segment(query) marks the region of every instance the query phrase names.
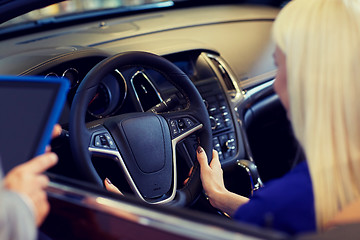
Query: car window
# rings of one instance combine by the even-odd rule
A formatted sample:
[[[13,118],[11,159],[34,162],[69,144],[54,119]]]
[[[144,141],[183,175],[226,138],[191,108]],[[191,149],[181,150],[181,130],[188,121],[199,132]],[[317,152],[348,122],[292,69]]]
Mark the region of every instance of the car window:
[[[172,4],[172,2],[167,0],[69,0],[54,4],[44,8],[32,11],[26,14],[20,16],[0,25],[0,29],[1,28],[20,23],[24,23],[30,21],[38,21],[42,19],[46,19],[65,15],[81,13],[90,12],[108,9],[122,8],[124,9],[134,7],[144,7],[147,5],[168,2],[168,4]]]

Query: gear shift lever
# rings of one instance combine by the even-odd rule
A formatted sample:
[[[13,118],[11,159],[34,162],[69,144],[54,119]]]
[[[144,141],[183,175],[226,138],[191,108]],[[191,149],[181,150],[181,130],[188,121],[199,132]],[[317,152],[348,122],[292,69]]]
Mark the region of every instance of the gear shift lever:
[[[253,192],[257,190],[262,187],[263,187],[263,184],[261,180],[258,172],[257,167],[252,161],[248,160],[238,160],[237,163],[237,165],[244,168],[247,172],[250,178],[251,188],[251,195],[253,195]]]

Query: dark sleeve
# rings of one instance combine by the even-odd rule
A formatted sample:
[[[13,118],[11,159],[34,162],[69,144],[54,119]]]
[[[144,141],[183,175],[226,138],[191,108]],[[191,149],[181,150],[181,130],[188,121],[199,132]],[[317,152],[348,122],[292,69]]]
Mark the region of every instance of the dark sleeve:
[[[290,172],[283,177],[268,183],[265,187],[255,192],[250,201],[239,208],[234,215],[234,219],[244,222],[251,223],[256,225],[286,232],[287,233],[292,234],[315,231],[316,229],[313,194],[311,180],[306,163],[305,161],[300,163]]]

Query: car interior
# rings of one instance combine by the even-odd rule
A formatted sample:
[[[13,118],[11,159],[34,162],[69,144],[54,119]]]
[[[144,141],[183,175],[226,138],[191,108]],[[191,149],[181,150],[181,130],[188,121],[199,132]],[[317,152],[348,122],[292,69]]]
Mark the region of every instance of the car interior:
[[[273,57],[274,45],[271,38],[272,23],[285,1],[182,1],[151,3],[146,7],[104,11],[54,17],[28,23],[31,27],[18,24],[10,28],[0,27],[0,75],[53,77],[68,79],[71,84],[59,122],[63,129],[62,135],[51,142],[52,150],[59,155],[59,163],[48,172],[53,182],[48,191],[55,196],[61,188],[71,200],[68,204],[79,201],[88,208],[78,205],[77,213],[71,216],[69,206],[55,198],[50,200],[55,207],[43,228],[46,233],[61,239],[89,237],[95,239],[106,237],[105,233],[89,236],[90,233],[62,230],[89,227],[92,222],[108,219],[104,217],[110,214],[113,220],[113,231],[117,224],[134,229],[132,223],[127,223],[122,219],[130,219],[134,215],[124,217],[121,212],[110,212],[104,207],[97,220],[89,209],[100,212],[95,208],[95,201],[86,201],[82,194],[90,194],[97,202],[106,200],[121,208],[122,200],[135,205],[131,211],[137,211],[136,205],[146,209],[151,216],[167,217],[166,222],[171,225],[171,215],[196,220],[199,227],[208,234],[198,238],[194,235],[178,237],[180,229],[173,235],[152,235],[158,239],[227,239],[241,235],[225,235],[216,232],[212,226],[224,227],[230,231],[266,239],[285,239],[287,235],[274,231],[231,222],[227,215],[213,208],[202,191],[198,168],[192,171],[189,182],[184,184],[192,167],[197,166],[196,149],[200,143],[210,157],[212,148],[218,151],[224,174],[225,185],[231,191],[247,197],[270,181],[284,175],[295,166],[301,154],[285,112],[272,86],[276,73]],[[124,232],[106,236],[126,239],[141,239],[151,232],[145,223],[134,236]],[[107,177],[125,196],[117,195],[105,190],[103,182]],[[65,222],[67,218],[75,219],[73,225]],[[59,221],[63,221],[63,227],[53,226]]]

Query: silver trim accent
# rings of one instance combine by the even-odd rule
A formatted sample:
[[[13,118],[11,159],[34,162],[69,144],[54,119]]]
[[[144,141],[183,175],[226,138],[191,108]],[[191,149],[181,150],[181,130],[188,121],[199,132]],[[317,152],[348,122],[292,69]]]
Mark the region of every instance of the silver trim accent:
[[[176,147],[177,143],[193,133],[197,131],[204,126],[200,124],[189,130],[172,140],[172,148],[173,170],[174,171],[173,178],[173,189],[171,194],[169,198],[156,202],[151,202],[144,199],[136,185],[128,170],[124,161],[119,151],[115,150],[92,147],[87,148],[91,153],[106,156],[114,159],[119,162],[132,189],[139,198],[145,202],[151,204],[165,204],[171,202],[175,198],[177,186],[177,179],[176,156]]]
[[[127,82],[121,73],[118,69],[115,69],[114,72],[114,76],[118,84],[118,86],[121,93],[122,91],[122,83],[124,88],[123,95],[124,95],[123,98],[119,98],[119,99],[114,109],[110,111],[110,113],[104,115],[100,114],[98,115],[93,113],[88,110],[87,111],[90,115],[98,119],[102,119],[102,118],[114,115],[123,105],[127,96],[128,90]],[[103,83],[103,81],[102,81],[98,84],[98,88],[99,87],[101,83],[106,89],[109,95],[111,101],[113,100],[112,96],[112,92],[107,84]],[[119,77],[115,76],[115,72],[116,73],[120,76]]]
[[[277,72],[277,69],[264,73],[250,78],[245,79],[241,79],[240,81],[241,87],[242,89],[246,88],[250,88],[255,85],[261,84],[270,79],[275,77]]]
[[[213,116],[209,116],[210,121],[214,121],[215,125],[210,128],[213,130],[215,130],[218,125],[217,121]]]
[[[79,71],[77,69],[73,68],[69,68],[65,70],[62,75],[63,78],[66,77],[66,74],[71,71],[73,71],[76,75],[76,80],[74,79],[71,79],[67,78],[70,80],[71,84],[70,88],[73,88],[77,86],[80,82],[79,75]],[[74,81],[75,80],[75,83]]]
[[[113,112],[115,112],[119,110],[123,105],[127,96],[128,92],[128,87],[127,82],[121,72],[117,69],[115,69],[115,72],[119,75],[123,82],[125,90],[124,88],[124,95],[123,99],[119,99],[119,103],[121,100],[121,103],[117,105],[119,106],[116,108],[115,108]]]
[[[275,79],[271,80],[270,80],[262,84],[251,89],[247,91],[243,91],[244,101],[252,96],[265,89],[272,86],[275,80]]]
[[[142,74],[142,75],[148,82],[154,90],[158,97],[160,102],[158,103],[164,102],[159,91],[158,91],[148,77],[144,72],[145,71],[138,71],[131,77],[130,81],[135,94],[137,100],[142,111],[144,112],[144,110],[143,108],[137,92],[134,86],[134,79],[138,74]]]
[[[243,124],[244,120],[243,115],[244,117],[244,107],[247,103],[248,101],[252,101],[252,99],[257,99],[255,98],[260,97],[267,88],[271,88],[273,84],[274,80],[270,80],[266,82],[247,91],[243,91],[242,94],[243,98],[242,99],[234,108],[236,115],[237,121],[240,127],[240,132],[243,140],[244,148],[250,161],[254,162],[253,156],[249,143],[247,136],[245,132]]]
[[[177,143],[193,133],[199,130],[203,127],[203,124],[200,124],[182,134],[174,139],[172,141],[173,149],[174,150],[175,148]],[[176,155],[177,154],[173,151],[173,156],[175,157]]]
[[[235,95],[230,98],[234,99],[238,99],[241,98],[242,94],[241,93],[241,89],[237,81],[235,80],[237,79],[232,71],[225,61],[219,56],[213,54],[207,53],[205,53],[205,55],[209,61],[207,62],[211,65],[210,66],[214,67],[214,63],[211,60],[211,58],[218,62],[223,70],[228,74],[231,81],[235,89]],[[216,67],[215,71],[217,72],[218,70]],[[222,81],[220,82],[223,82],[223,80],[221,76]],[[218,75],[218,79],[220,79]],[[226,90],[228,89],[226,88],[225,88]]]
[[[253,193],[257,190],[263,187],[264,185],[258,173],[258,177],[255,179],[254,179],[250,169],[245,165],[241,163],[241,160],[237,160],[236,162],[237,166],[241,167],[246,170],[246,171],[248,174],[250,179],[251,189],[251,196],[253,196]],[[256,167],[255,163],[253,163]],[[250,162],[252,162],[251,160]]]
[[[51,73],[47,73],[44,78],[52,77],[59,78],[58,74],[57,74],[53,72],[49,72]]]
[[[230,139],[226,141],[225,144],[225,145],[228,150],[232,150],[237,149],[235,148],[237,147],[228,145],[233,142],[234,142],[234,139]]]

